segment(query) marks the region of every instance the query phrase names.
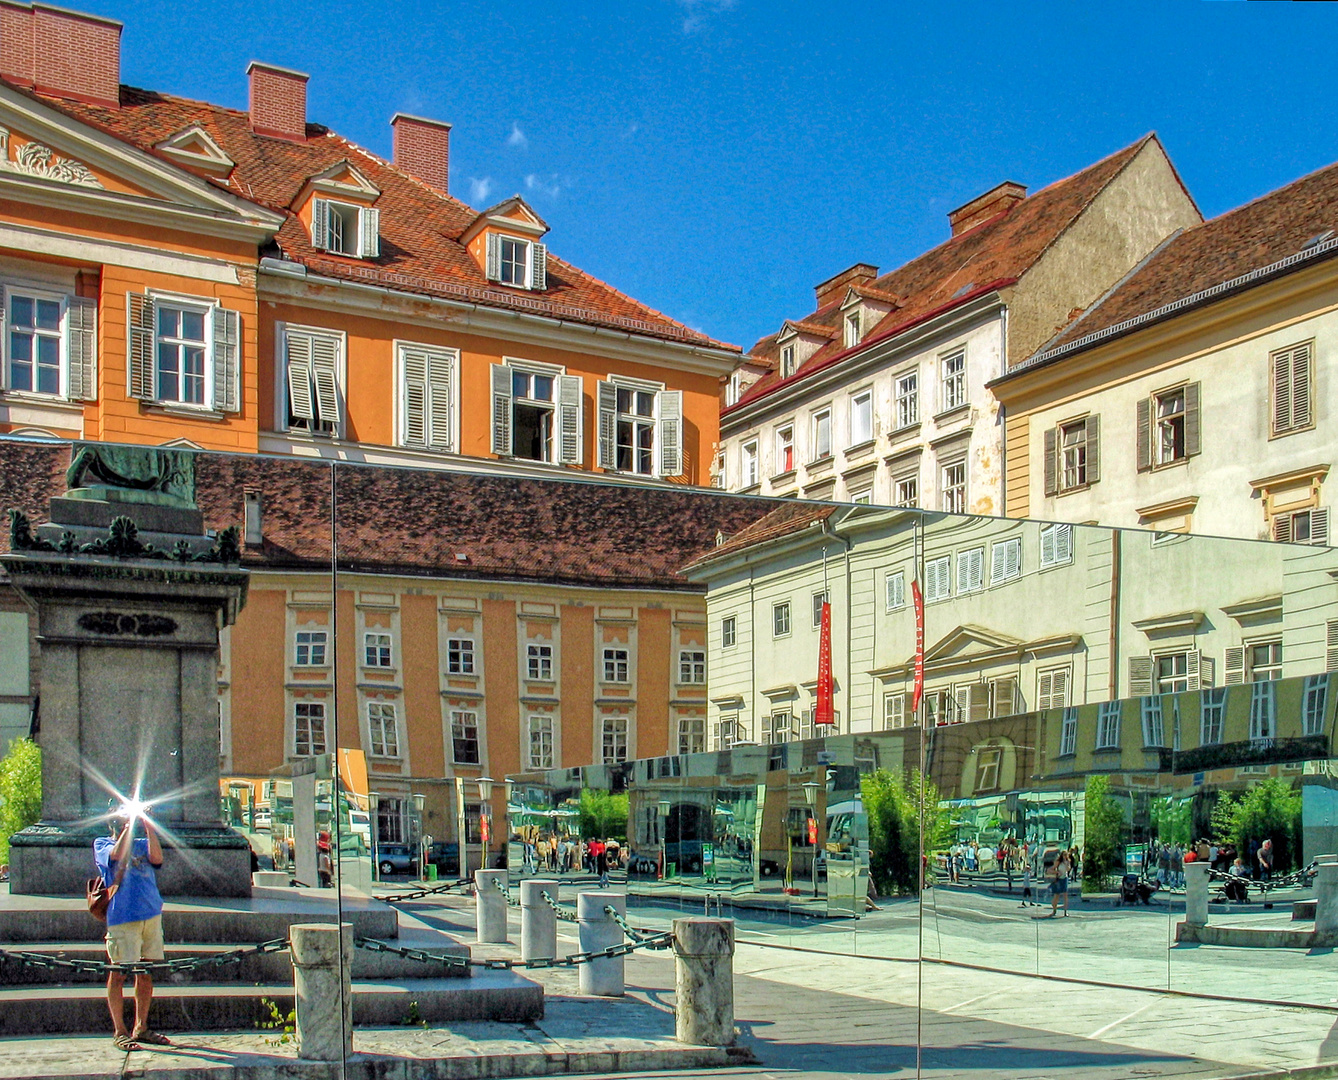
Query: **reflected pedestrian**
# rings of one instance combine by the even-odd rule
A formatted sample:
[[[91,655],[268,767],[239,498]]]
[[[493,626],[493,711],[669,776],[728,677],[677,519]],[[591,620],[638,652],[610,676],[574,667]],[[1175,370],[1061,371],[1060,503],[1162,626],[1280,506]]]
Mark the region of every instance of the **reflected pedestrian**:
[[[1068,852],[1061,849],[1056,858],[1052,870],[1051,898],[1052,910],[1049,917],[1056,917],[1059,900],[1063,898],[1064,917],[1068,917],[1068,888],[1071,864]]]

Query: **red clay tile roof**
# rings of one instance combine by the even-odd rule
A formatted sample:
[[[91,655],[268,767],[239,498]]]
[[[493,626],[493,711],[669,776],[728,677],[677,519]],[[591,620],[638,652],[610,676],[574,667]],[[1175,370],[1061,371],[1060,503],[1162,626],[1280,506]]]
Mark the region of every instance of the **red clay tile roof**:
[[[788,499],[763,517],[731,535],[726,530],[723,543],[701,554],[684,568],[691,570],[741,550],[768,542],[803,530],[830,517],[838,511],[848,511],[849,507],[830,504],[819,504]]]
[[[703,589],[679,574],[686,561],[714,546],[717,533],[736,534],[769,513],[775,503],[711,492],[557,480],[551,481],[340,464],[335,480],[334,517],[340,570],[455,579],[474,579],[697,592]],[[220,529],[243,522],[245,490],[261,492],[264,546],[243,549],[243,565],[253,569],[329,570],[331,555],[331,481],[329,464],[290,459],[200,452],[196,456],[197,500],[208,528]],[[49,520],[48,499],[64,492],[72,445],[0,439],[0,513],[16,507],[35,525]],[[0,550],[9,550],[7,528],[0,539]]]
[[[684,326],[549,253],[546,292],[523,292],[494,286],[459,240],[477,213],[468,206],[321,126],[308,123],[306,144],[255,134],[245,112],[122,85],[118,109],[38,94],[47,104],[152,154],[155,145],[191,126],[200,125],[236,165],[226,181],[214,181],[234,194],[288,217],[276,238],[284,255],[321,274],[415,292],[617,328],[706,347],[739,349]],[[379,190],[381,255],[374,259],[343,258],[314,248],[292,205],[309,178],[346,159]]]
[[[841,359],[937,314],[1011,282],[1023,274],[1155,135],[1151,133],[1130,146],[1018,202],[1012,209],[964,232],[865,286],[900,304],[871,329],[855,349],[845,349],[839,340],[822,347],[787,380],[774,371],[756,382],[727,413],[766,396],[781,385],[822,370]],[[803,322],[832,323],[839,315],[839,300],[806,317]],[[777,351],[776,334],[761,339],[751,351],[771,358]]]
[[[1301,251],[1307,242],[1329,230],[1338,230],[1338,163],[1308,175],[1244,205],[1180,233],[1165,243],[1086,313],[1070,325],[1039,352],[1044,353],[1267,266]]]

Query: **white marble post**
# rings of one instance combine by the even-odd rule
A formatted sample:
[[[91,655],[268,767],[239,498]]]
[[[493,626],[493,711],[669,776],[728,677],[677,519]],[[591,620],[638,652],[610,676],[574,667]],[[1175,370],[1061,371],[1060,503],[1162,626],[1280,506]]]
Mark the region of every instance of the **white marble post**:
[[[290,926],[290,950],[294,973],[297,1048],[299,1058],[320,1061],[344,1061],[351,1055],[353,1025],[351,979],[351,960],[354,944],[352,923],[295,924]]]
[[[557,957],[557,915],[542,896],[545,891],[556,901],[560,883],[554,880],[531,879],[520,883],[521,919],[521,960]]]
[[[1209,868],[1207,862],[1195,862],[1184,864],[1186,887],[1186,924],[1194,926],[1204,926],[1208,925]]]
[[[598,951],[621,943],[624,939],[623,930],[603,911],[606,905],[612,906],[621,916],[626,914],[626,896],[605,891],[577,894],[577,907],[579,947],[582,952]],[[596,960],[579,966],[579,992],[586,995],[603,996],[621,996],[625,993],[624,974],[624,960],[621,956]]]
[[[730,919],[685,918],[673,920],[674,948],[676,960],[676,1039],[692,1045],[729,1046],[735,1043],[732,957],[734,952],[734,921]]]
[[[1322,863],[1316,867],[1315,890],[1316,904],[1315,927],[1316,932],[1338,932],[1338,864]]]
[[[478,943],[505,943],[508,938],[507,897],[497,885],[506,886],[507,870],[479,870],[475,872],[477,935]]]

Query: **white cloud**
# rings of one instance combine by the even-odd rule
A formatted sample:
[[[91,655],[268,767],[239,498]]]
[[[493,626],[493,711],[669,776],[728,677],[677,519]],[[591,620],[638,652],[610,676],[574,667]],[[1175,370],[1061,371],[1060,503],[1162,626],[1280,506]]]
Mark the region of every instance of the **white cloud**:
[[[641,125],[637,122],[633,122],[628,125],[624,132],[624,138],[631,138],[638,134],[641,129]]]
[[[487,201],[493,189],[492,181],[490,177],[479,178],[469,177],[470,191],[470,202],[476,204],[483,203]]]
[[[514,121],[511,130],[506,140],[506,144],[511,147],[525,150],[528,146],[528,139],[524,133]]]
[[[563,189],[556,174],[546,177],[542,177],[535,174],[527,174],[524,179],[525,186],[527,191],[544,195],[555,199]]]
[[[682,27],[684,34],[694,34],[703,28],[712,17],[731,10],[736,6],[738,0],[677,0],[684,13]]]

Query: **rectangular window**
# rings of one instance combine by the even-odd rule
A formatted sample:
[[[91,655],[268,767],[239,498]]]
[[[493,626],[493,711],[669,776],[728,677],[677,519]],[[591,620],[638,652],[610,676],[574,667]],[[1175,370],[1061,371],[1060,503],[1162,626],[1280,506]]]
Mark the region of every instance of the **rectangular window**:
[[[791,424],[776,430],[776,475],[787,474],[795,469],[794,448],[794,430]]]
[[[499,280],[503,283],[525,288],[529,286],[530,243],[526,241],[502,235],[500,239],[500,267]]]
[[[1143,744],[1145,748],[1160,748],[1165,746],[1165,737],[1161,696],[1149,696],[1140,698],[1140,709],[1142,726]]]
[[[627,683],[629,679],[629,650],[624,648],[604,648],[603,653],[603,681],[607,683]]]
[[[1071,673],[1069,666],[1061,666],[1042,670],[1038,673],[1037,684],[1037,710],[1068,707],[1069,703],[1069,688]]]
[[[1181,387],[1155,396],[1156,424],[1154,443],[1157,464],[1166,464],[1186,458],[1185,424],[1186,414],[1185,387]]]
[[[796,354],[794,345],[787,345],[781,351],[781,359],[780,370],[781,378],[787,378],[794,374],[796,367]]]
[[[531,644],[527,646],[527,677],[532,680],[547,681],[553,681],[552,646]]]
[[[477,715],[474,711],[452,710],[450,714],[452,746],[452,761],[456,764],[471,764],[475,765],[480,763],[480,747]]]
[[[872,391],[866,391],[850,398],[850,446],[857,446],[873,440],[872,401]]]
[[[400,438],[403,446],[446,451],[455,450],[453,387],[458,366],[458,351],[400,342],[397,347],[401,382]]]
[[[1200,744],[1206,746],[1222,743],[1227,690],[1226,686],[1220,688],[1206,688],[1200,692],[1201,721],[1200,730]]]
[[[1042,527],[1040,534],[1041,547],[1040,562],[1042,569],[1053,566],[1071,563],[1073,559],[1072,528],[1071,524],[1053,524]]]
[[[379,210],[323,199],[314,199],[312,203],[312,243],[316,248],[352,257],[373,258],[379,254]]]
[[[64,393],[65,343],[65,303],[63,299],[8,290],[8,346],[9,366],[8,389],[56,396]]]
[[[1327,700],[1330,678],[1329,673],[1306,676],[1304,683],[1303,698],[1303,734],[1309,736],[1325,734],[1326,725]]]
[[[378,803],[376,827],[378,844],[404,843],[405,837],[406,800],[382,796]]]
[[[364,637],[364,665],[368,667],[375,667],[388,668],[392,666],[392,655],[391,638],[390,634],[374,633],[366,633]]]
[[[706,652],[699,650],[681,650],[679,654],[679,683],[686,685],[702,685],[706,683]]]
[[[822,611],[823,607],[829,600],[827,592],[823,591],[812,595],[812,627],[815,629],[820,628],[822,621]]]
[[[552,717],[532,714],[528,720],[529,745],[528,750],[528,768],[533,769],[550,769],[554,767],[554,731]]]
[[[604,764],[612,764],[626,761],[628,752],[628,722],[626,718],[616,717],[605,717],[602,722],[602,760]]]
[[[206,358],[211,311],[209,307],[178,304],[160,300],[155,304],[156,316],[155,351],[156,361],[156,399],[164,402],[199,405],[206,405]]]
[[[966,465],[964,460],[942,465],[940,480],[942,510],[947,513],[963,514],[966,510]]]
[[[721,622],[721,628],[722,648],[730,648],[735,646],[737,639],[737,617],[732,615],[723,618]]]
[[[1061,425],[1059,434],[1061,459],[1061,487],[1065,490],[1075,489],[1087,485],[1087,422],[1083,421]]]
[[[395,704],[371,702],[367,706],[371,755],[378,757],[398,757],[399,753]]]
[[[780,711],[762,717],[762,744],[780,744],[789,741],[791,734],[791,714],[787,711]]]
[[[893,484],[893,496],[894,506],[914,508],[919,506],[918,481],[918,475],[911,474],[894,479]]]
[[[773,636],[778,637],[789,635],[791,629],[791,616],[790,603],[788,601],[773,604]]]
[[[942,396],[942,411],[946,412],[962,406],[967,403],[965,384],[965,350],[962,350],[941,358]]]
[[[918,401],[918,372],[912,371],[896,379],[895,388],[895,401],[897,428],[904,429],[912,426],[919,422]]]
[[[754,440],[741,445],[741,486],[747,488],[757,484],[759,480],[758,467],[758,442]]]
[[[993,544],[991,551],[991,564],[990,585],[995,586],[1021,577],[1021,537],[1014,537]]]
[[[924,560],[925,584],[924,598],[926,603],[942,600],[951,596],[951,556],[946,555],[937,558]]]
[[[715,745],[718,750],[728,750],[736,742],[740,741],[742,737],[739,728],[739,723],[737,715],[722,716],[716,725],[715,734]]]
[[[1076,754],[1078,719],[1078,708],[1069,706],[1063,709],[1061,728],[1060,749],[1060,756],[1071,756]]]
[[[984,583],[984,547],[965,550],[958,553],[957,577],[958,581],[957,590],[959,594],[982,590]]]
[[[474,643],[472,639],[464,638],[452,638],[447,640],[447,673],[451,675],[475,675]]]
[[[617,386],[616,439],[616,470],[641,475],[654,475],[655,441],[657,408],[655,391]],[[754,462],[752,483],[756,482],[756,443],[753,447]]]
[[[1272,681],[1259,681],[1253,683],[1251,688],[1250,737],[1252,741],[1271,743],[1277,733],[1276,722],[1276,684]]]
[[[306,756],[324,754],[327,750],[325,720],[325,705],[321,702],[297,702],[294,706],[294,752],[296,756]]]
[[[976,759],[975,792],[979,793],[995,791],[999,788],[999,777],[1002,754],[1002,746],[983,746],[978,748]]]
[[[562,368],[528,361],[509,360],[491,367],[492,399],[492,452],[500,456],[567,465],[583,464],[584,397],[582,377],[565,374]],[[616,396],[611,385],[600,383],[601,400],[607,396],[608,415],[601,414],[601,440],[608,442],[604,467],[613,468]]]
[[[852,348],[859,343],[861,335],[861,325],[860,312],[856,309],[845,316],[843,344],[846,349]]]
[[[705,751],[705,720],[701,718],[694,718],[687,717],[678,719],[678,754],[682,755],[699,753]]]
[[[1095,749],[1117,749],[1120,744],[1120,711],[1121,703],[1117,701],[1100,703],[1098,710],[1098,719]]]
[[[289,429],[304,430],[315,434],[336,435],[340,429],[339,368],[343,350],[343,338],[338,335],[285,327],[283,333],[287,396],[286,425]]]
[[[1254,682],[1278,680],[1282,678],[1282,643],[1278,641],[1255,642],[1247,647],[1247,659],[1249,674],[1249,680]]]
[[[858,492],[852,492],[850,496],[851,503],[858,505],[871,505],[873,501],[873,494],[872,490],[866,489]]]
[[[894,730],[904,728],[907,724],[907,714],[909,702],[908,694],[900,692],[888,692],[883,695],[883,729],[888,730]]]
[[[324,666],[326,662],[327,631],[300,631],[296,633],[294,663],[298,666]]]
[[[1191,689],[1190,668],[1190,656],[1186,651],[1168,654],[1163,654],[1154,658],[1155,662],[1156,690],[1158,694],[1167,694],[1184,692]]]
[[[1276,436],[1312,428],[1313,343],[1306,343],[1274,352],[1270,356],[1272,403],[1272,433]]]
[[[1328,545],[1328,508],[1313,508],[1304,510],[1276,513],[1272,519],[1272,531],[1273,539],[1280,542],[1317,545]]]
[[[816,462],[831,456],[832,451],[831,434],[831,410],[823,410],[812,415],[812,448],[811,460]]]
[[[906,584],[904,571],[898,571],[894,573],[888,573],[885,580],[886,600],[886,607],[888,611],[893,611],[906,605]]]

